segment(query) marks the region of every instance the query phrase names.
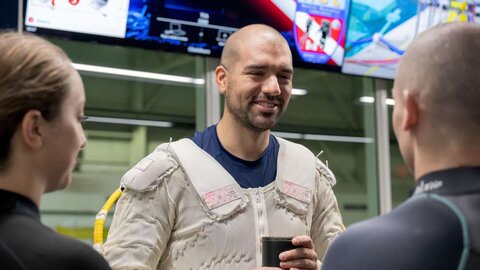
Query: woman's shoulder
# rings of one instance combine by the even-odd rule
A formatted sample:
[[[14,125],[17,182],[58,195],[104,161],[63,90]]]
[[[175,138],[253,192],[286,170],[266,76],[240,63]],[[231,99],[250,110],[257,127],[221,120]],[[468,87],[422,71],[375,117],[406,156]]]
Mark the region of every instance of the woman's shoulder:
[[[110,269],[107,263],[100,254],[87,244],[73,238],[59,234],[50,228],[35,220],[27,216],[17,215],[10,215],[7,217],[3,217],[0,223],[0,239],[5,247],[10,251],[11,255],[16,257],[23,264],[29,269],[48,269],[43,267],[51,266],[55,269]]]

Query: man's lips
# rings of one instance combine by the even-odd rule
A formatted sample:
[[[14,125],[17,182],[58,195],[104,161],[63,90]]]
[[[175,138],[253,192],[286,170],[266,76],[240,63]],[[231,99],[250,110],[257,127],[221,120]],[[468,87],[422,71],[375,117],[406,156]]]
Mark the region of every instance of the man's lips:
[[[254,104],[264,107],[269,108],[273,108],[278,105],[270,102],[254,102]]]
[[[280,105],[278,100],[272,100],[262,99],[258,99],[251,102],[253,103],[260,106],[267,108],[275,108],[275,107]]]

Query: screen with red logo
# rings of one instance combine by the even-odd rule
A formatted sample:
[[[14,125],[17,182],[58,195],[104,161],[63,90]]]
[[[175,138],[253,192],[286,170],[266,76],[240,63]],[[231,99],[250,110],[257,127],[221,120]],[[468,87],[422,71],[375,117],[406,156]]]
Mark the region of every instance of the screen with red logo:
[[[247,0],[241,1],[199,0],[25,0],[24,30],[41,34],[67,37],[73,39],[135,46],[213,56],[219,56],[227,38],[239,28],[252,23],[262,23],[270,25],[280,31],[290,44],[296,65],[338,71],[343,62],[349,0]]]

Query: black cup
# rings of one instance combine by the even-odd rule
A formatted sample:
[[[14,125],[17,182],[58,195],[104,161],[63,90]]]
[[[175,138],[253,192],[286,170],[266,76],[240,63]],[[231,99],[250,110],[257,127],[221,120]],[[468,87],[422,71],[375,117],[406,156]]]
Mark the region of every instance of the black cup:
[[[290,250],[298,248],[292,244],[292,237],[262,237],[262,266],[273,267],[280,267],[280,263],[279,254],[285,251]]]

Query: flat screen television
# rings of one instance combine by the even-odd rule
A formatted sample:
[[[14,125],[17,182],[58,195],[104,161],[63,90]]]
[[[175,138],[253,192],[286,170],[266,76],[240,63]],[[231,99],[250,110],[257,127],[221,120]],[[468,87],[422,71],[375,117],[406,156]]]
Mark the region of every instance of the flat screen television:
[[[446,0],[352,0],[349,19],[345,50],[345,56],[342,73],[390,79],[394,78],[398,63],[406,48],[417,35],[423,31],[440,23],[458,21],[480,23],[480,0],[462,0],[458,1]]]
[[[17,29],[18,27],[18,2],[12,1],[0,1],[0,29]]]
[[[182,52],[218,57],[228,37],[240,27],[254,23],[265,23],[279,30],[289,43],[294,55],[294,65],[339,71],[343,61],[347,21],[350,0],[246,0],[240,1],[200,0],[24,0],[24,30],[46,35],[61,36],[76,40],[92,41]]]

